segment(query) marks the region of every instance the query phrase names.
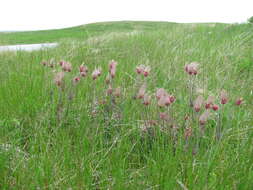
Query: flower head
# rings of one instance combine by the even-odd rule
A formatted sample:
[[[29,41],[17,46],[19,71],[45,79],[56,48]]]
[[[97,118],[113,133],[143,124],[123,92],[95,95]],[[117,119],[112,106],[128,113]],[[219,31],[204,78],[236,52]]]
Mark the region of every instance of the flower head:
[[[199,112],[204,101],[204,99],[202,95],[199,95],[196,100],[195,99],[193,106],[194,104],[194,110],[197,112]]]
[[[145,93],[146,89],[146,84],[144,83],[140,88],[137,94],[137,98],[140,99],[144,98]]]
[[[221,104],[226,104],[228,101],[228,93],[224,90],[223,89],[220,93],[220,96]]]
[[[201,125],[205,125],[210,115],[210,109],[205,110],[202,114],[201,114],[199,118],[199,122]]]
[[[118,63],[116,61],[112,60],[109,64],[109,72],[112,78],[114,78],[116,73],[116,67]]]
[[[242,104],[243,102],[243,98],[241,97],[237,99],[236,98],[235,105],[237,105],[238,106]]]
[[[209,96],[207,99],[206,104],[205,102],[205,107],[206,109],[210,109],[212,106],[214,102],[215,98],[214,96]]]
[[[184,69],[185,69],[186,72],[190,75],[197,75],[198,71],[198,67],[199,63],[195,62],[192,62],[192,63],[185,65]]]
[[[61,66],[62,66],[62,70],[66,72],[71,72],[72,68],[71,64],[68,62],[63,62]]]
[[[143,100],[143,104],[145,105],[149,105],[151,102],[151,96],[150,96],[147,94],[145,94]]]
[[[95,80],[101,75],[101,68],[99,68],[95,69],[92,73],[92,77],[94,81]]]
[[[55,82],[57,86],[61,86],[63,81],[64,76],[64,72],[58,72],[60,73],[56,73],[54,77],[54,82]]]

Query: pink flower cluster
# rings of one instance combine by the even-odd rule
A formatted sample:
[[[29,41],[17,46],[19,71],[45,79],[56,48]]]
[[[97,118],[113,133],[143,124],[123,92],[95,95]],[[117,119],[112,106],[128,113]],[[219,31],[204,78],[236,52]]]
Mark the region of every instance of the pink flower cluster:
[[[148,66],[142,65],[140,65],[136,67],[136,70],[137,74],[143,74],[143,76],[147,77],[149,75],[151,68]]]
[[[199,63],[195,62],[193,62],[191,63],[184,66],[186,67],[184,67],[186,72],[190,75],[197,75],[198,71],[198,67]]]
[[[158,101],[158,106],[161,107],[169,106],[171,104],[175,101],[175,97],[172,95],[168,94],[165,90],[166,89],[160,88],[158,89],[157,89],[156,93],[156,97]]]

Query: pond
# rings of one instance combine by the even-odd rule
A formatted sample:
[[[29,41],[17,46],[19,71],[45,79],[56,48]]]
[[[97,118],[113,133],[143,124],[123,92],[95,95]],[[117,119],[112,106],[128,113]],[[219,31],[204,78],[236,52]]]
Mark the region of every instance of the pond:
[[[31,51],[43,49],[56,47],[59,44],[57,43],[43,43],[39,44],[30,44],[14,45],[8,45],[0,46],[0,52],[3,51]]]

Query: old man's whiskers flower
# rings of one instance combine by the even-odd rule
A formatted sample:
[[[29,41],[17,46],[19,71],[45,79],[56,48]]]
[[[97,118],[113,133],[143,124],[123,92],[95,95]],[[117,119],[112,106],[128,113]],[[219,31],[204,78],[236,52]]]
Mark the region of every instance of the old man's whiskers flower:
[[[72,68],[71,64],[68,62],[62,62],[58,63],[61,65],[63,71],[67,72],[71,72]]]
[[[59,72],[55,74],[54,81],[55,82],[57,86],[61,86],[63,82],[64,74],[64,72]]]
[[[144,97],[146,90],[146,84],[144,83],[140,88],[137,94],[137,98],[140,99],[144,98]]]
[[[210,109],[214,103],[215,97],[213,96],[209,96],[207,99],[205,106],[206,109]]]
[[[114,78],[116,73],[116,67],[118,63],[116,61],[112,60],[109,64],[109,72],[111,77]]]
[[[145,94],[143,98],[143,104],[147,106],[148,105],[151,103],[151,96],[147,94]]]
[[[197,75],[198,71],[198,67],[199,63],[195,62],[192,62],[192,63],[185,65],[185,71],[190,75]]]
[[[199,112],[204,101],[204,99],[202,95],[199,95],[196,100],[195,99],[193,106],[194,104],[194,110],[197,112]]]
[[[92,79],[95,80],[101,75],[101,68],[96,68],[92,73]]]
[[[210,115],[210,109],[205,110],[201,115],[200,114],[199,121],[200,125],[205,125]]]
[[[243,102],[243,98],[241,97],[237,99],[236,98],[235,105],[237,105],[238,106],[242,104]]]
[[[223,89],[220,93],[220,96],[221,104],[226,104],[228,101],[228,93],[224,90]]]
[[[144,77],[147,77],[149,74],[151,69],[150,66],[140,65],[136,67],[136,70],[137,74],[143,74]]]

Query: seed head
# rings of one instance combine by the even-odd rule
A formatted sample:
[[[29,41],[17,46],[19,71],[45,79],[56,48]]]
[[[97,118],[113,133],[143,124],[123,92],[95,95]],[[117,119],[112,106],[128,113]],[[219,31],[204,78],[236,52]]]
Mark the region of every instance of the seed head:
[[[142,74],[145,68],[145,66],[144,65],[140,65],[136,67],[136,70],[137,74]]]

